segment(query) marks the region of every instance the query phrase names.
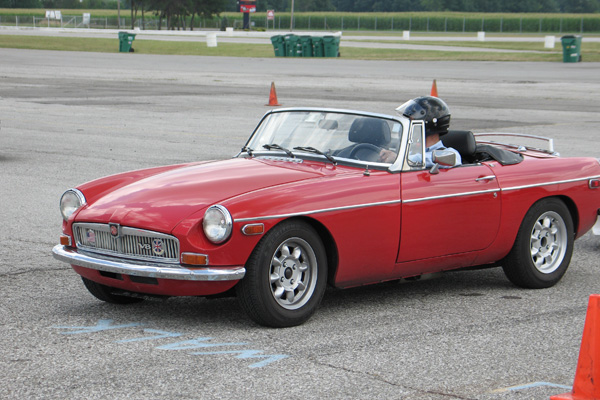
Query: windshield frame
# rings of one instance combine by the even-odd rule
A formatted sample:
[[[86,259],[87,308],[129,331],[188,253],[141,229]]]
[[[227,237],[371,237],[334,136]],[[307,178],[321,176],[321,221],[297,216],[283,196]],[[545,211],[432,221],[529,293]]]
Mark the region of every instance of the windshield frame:
[[[276,149],[267,150],[261,147],[253,149],[248,148],[249,144],[254,141],[263,124],[270,116],[280,113],[321,113],[344,114],[359,117],[375,118],[386,120],[392,123],[397,123],[400,127],[398,133],[399,137],[398,152],[399,155],[394,162],[389,163],[360,160],[333,156],[336,164],[355,166],[386,170],[391,169],[399,160],[403,159],[404,151],[406,147],[406,137],[411,122],[405,116],[394,116],[385,114],[345,109],[322,108],[308,107],[294,107],[269,110],[263,116],[246,142],[242,150],[235,157],[247,157],[270,158],[275,159],[288,158],[289,156],[285,151]],[[321,161],[331,163],[326,156],[300,150],[289,148],[288,150],[292,152],[295,158]]]

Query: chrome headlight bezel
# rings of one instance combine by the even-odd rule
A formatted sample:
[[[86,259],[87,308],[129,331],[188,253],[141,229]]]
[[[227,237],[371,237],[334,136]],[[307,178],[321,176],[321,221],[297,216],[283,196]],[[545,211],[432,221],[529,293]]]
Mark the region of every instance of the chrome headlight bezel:
[[[64,192],[60,199],[59,208],[64,220],[67,221],[71,215],[75,212],[80,208],[86,204],[86,199],[82,192],[77,189],[69,189]]]
[[[209,241],[215,244],[220,244],[228,240],[231,235],[233,227],[233,220],[229,211],[224,206],[218,205],[213,205],[207,209],[204,215],[202,223],[204,233]]]

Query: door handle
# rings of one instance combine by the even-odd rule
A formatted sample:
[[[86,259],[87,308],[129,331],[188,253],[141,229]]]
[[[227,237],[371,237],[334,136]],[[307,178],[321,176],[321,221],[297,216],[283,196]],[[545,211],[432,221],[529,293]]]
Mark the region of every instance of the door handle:
[[[477,182],[484,181],[490,181],[496,179],[496,176],[494,175],[487,175],[489,176],[484,176],[477,178],[476,179]]]

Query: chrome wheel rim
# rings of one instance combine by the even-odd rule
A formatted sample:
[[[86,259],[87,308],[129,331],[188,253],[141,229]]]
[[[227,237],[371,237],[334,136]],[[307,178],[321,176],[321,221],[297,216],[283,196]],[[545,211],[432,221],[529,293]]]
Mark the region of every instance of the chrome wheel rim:
[[[567,227],[562,217],[557,212],[549,211],[542,214],[536,221],[532,229],[530,242],[531,258],[536,269],[543,274],[550,274],[559,268],[566,253],[567,247]]]
[[[269,276],[271,292],[276,302],[282,307],[289,310],[298,309],[307,303],[310,299],[315,289],[317,277],[317,261],[316,256],[311,246],[305,240],[295,237],[285,240],[277,249],[271,259],[270,272]]]

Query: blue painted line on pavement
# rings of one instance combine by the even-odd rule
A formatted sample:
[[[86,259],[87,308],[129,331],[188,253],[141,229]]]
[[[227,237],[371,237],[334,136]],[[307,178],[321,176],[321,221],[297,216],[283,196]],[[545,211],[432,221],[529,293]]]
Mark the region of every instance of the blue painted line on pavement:
[[[115,341],[118,343],[126,343],[143,341],[152,340],[156,340],[164,338],[170,338],[182,336],[182,333],[170,332],[152,329],[144,329],[144,333],[155,333],[158,335],[153,336],[136,338],[126,339]]]
[[[272,363],[289,357],[288,355],[280,354],[264,354],[264,351],[253,349],[231,349],[225,350],[208,352],[192,352],[187,354],[194,355],[210,355],[233,354],[239,359],[262,359],[262,361],[256,362],[248,367],[253,368],[261,368]],[[246,346],[251,345],[246,342],[220,342],[216,341],[211,337],[198,337],[193,339],[174,342],[154,347],[157,349],[166,350],[193,350],[219,347]],[[107,319],[105,320],[99,320],[96,325],[88,326],[54,326],[51,328],[67,330],[59,333],[67,335],[94,333],[111,330],[139,327],[145,324],[140,323],[118,324],[113,324],[113,320]],[[114,341],[114,343],[131,343],[181,337],[183,333],[151,329],[144,329],[143,332],[152,335],[123,339]]]
[[[206,355],[229,354],[239,354],[235,357],[239,359],[260,358],[266,358],[263,361],[253,364],[248,367],[253,368],[260,368],[266,365],[271,363],[289,357],[286,355],[279,354],[271,355],[263,354],[263,351],[259,350],[232,350],[228,351],[206,352],[195,352],[190,354],[195,355]]]
[[[60,332],[61,334],[65,334],[69,335],[76,334],[92,333],[109,330],[126,328],[133,327],[141,326],[144,324],[138,323],[134,323],[119,325],[112,325],[113,320],[99,320],[95,326],[55,326],[52,328],[63,329],[70,329],[71,331],[64,332]]]
[[[567,386],[548,382],[534,382],[531,383],[515,386],[494,390],[493,392],[497,393],[511,391],[524,390],[543,386],[560,388],[562,389],[571,390],[572,388],[571,386]]]
[[[168,350],[191,350],[201,348],[213,347],[224,346],[241,346],[249,344],[244,342],[234,343],[207,343],[205,342],[214,339],[210,337],[201,337],[199,338],[173,343],[156,347],[157,349]]]

